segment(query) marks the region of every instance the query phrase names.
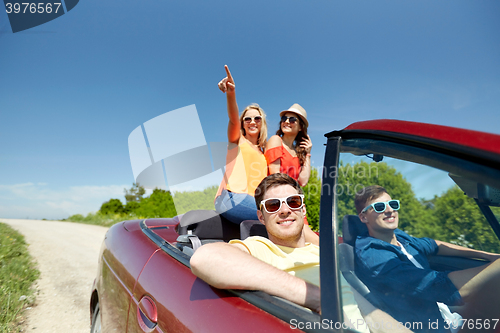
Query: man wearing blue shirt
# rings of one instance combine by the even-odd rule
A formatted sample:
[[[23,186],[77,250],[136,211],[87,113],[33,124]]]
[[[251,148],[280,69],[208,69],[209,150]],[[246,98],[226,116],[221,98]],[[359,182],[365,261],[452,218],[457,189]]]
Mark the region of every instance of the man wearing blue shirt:
[[[398,229],[399,216],[398,211],[400,204],[398,200],[393,200],[383,187],[375,185],[364,188],[356,194],[355,203],[360,220],[366,225],[369,235],[359,236],[356,241],[356,272],[360,278],[382,302],[385,306],[385,310],[397,320],[403,323],[411,323],[413,328],[421,327],[420,331],[429,332],[447,332],[450,324],[443,321],[437,302],[441,302],[450,305],[467,305],[464,319],[470,319],[474,312],[480,309],[482,318],[496,319],[500,313],[499,297],[489,297],[489,304],[481,303],[476,296],[484,292],[485,287],[497,285],[492,292],[499,294],[500,276],[500,255],[471,249],[428,238],[415,238]],[[484,259],[492,263],[475,268],[450,272],[442,272],[431,269],[427,259],[427,255],[442,255]]]

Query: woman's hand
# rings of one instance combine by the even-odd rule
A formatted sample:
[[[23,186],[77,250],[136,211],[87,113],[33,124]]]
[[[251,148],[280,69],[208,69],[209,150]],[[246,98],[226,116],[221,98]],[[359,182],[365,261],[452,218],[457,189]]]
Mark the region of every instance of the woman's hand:
[[[231,74],[227,65],[225,65],[225,69],[227,74],[227,76],[218,83],[218,86],[221,91],[225,93],[234,93],[235,89],[234,79],[233,78]]]
[[[312,142],[308,134],[307,137],[303,138],[303,139],[300,144],[300,147],[304,148],[306,153],[309,154],[310,154],[312,147]]]
[[[227,104],[227,110],[229,119],[228,128],[228,141],[237,145],[241,136],[241,126],[239,118],[239,113],[238,106],[236,100],[235,87],[234,80],[231,74],[227,65],[225,65],[225,69],[227,76],[222,80],[218,84],[219,89],[226,94]]]

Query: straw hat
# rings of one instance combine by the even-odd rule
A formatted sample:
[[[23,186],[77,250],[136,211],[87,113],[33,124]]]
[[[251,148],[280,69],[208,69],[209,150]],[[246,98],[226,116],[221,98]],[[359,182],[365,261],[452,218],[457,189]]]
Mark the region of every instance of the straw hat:
[[[302,120],[307,128],[308,126],[307,113],[305,109],[301,106],[298,104],[296,103],[286,110],[280,112],[280,117],[282,117],[285,113],[290,112],[297,114]]]

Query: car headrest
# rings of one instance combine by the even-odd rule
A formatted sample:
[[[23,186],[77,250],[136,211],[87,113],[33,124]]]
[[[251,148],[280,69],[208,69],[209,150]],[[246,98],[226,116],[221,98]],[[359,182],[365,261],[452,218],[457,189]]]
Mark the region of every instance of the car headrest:
[[[251,236],[259,236],[263,237],[268,238],[268,234],[264,224],[263,224],[258,220],[246,220],[241,222],[240,227],[240,236],[241,240],[243,240]]]
[[[361,222],[357,215],[345,215],[343,219],[343,224],[342,228],[343,234],[343,241],[349,245],[354,246],[356,239],[358,235],[364,236],[368,236],[368,230],[365,224]]]
[[[216,212],[212,210],[194,210],[186,213],[181,218],[177,231],[179,235],[192,234],[197,235],[199,239],[221,239],[225,241],[228,241],[232,239],[238,239],[240,235],[240,229],[239,225],[233,223],[221,216]]]

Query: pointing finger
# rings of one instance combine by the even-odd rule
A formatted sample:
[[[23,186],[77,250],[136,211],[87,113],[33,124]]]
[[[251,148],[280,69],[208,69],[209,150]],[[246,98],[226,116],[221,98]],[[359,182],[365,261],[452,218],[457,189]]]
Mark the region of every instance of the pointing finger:
[[[229,82],[234,82],[233,78],[229,69],[227,65],[225,65],[225,68]]]

